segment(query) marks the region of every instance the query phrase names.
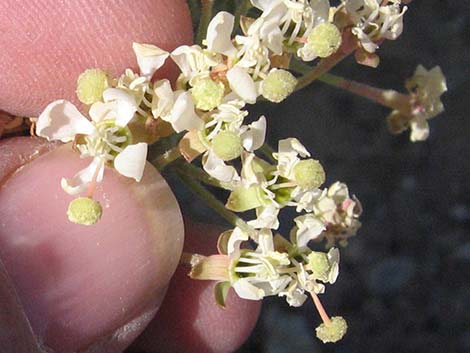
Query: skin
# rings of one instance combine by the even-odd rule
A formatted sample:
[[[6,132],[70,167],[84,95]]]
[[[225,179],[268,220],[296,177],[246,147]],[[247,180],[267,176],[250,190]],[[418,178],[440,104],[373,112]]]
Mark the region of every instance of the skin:
[[[229,298],[230,309],[222,311],[209,299],[213,282],[190,282],[185,275],[186,269],[180,270],[170,286],[168,300],[161,304],[169,281],[177,264],[183,240],[182,219],[172,195],[158,173],[148,167],[141,186],[109,170],[94,195],[104,204],[108,201],[112,207],[106,208],[102,221],[96,227],[82,228],[64,220],[64,210],[71,197],[61,190],[59,181],[62,176],[71,177],[86,163],[66,147],[59,147],[34,138],[18,138],[0,141],[0,272],[2,279],[0,289],[0,322],[9,324],[0,325],[0,344],[6,352],[39,352],[38,342],[52,348],[54,352],[120,352],[134,340],[157,313],[144,339],[150,351],[167,351],[168,346],[179,347],[177,352],[227,352],[235,350],[247,337],[257,318],[260,303],[243,301],[232,294]],[[75,79],[85,68],[96,67],[105,68],[115,76],[129,66],[137,68],[131,46],[132,41],[152,43],[169,50],[184,43],[190,43],[192,36],[189,12],[184,1],[144,0],[137,2],[124,0],[111,2],[92,0],[73,0],[65,2],[41,0],[28,2],[0,2],[0,19],[2,34],[0,38],[0,109],[22,116],[37,116],[51,100],[62,98],[74,101]],[[185,236],[196,244],[216,244],[205,236],[211,228],[202,233],[198,227],[186,226]],[[168,65],[158,74],[164,77],[176,77],[176,68]],[[186,338],[182,340],[170,329],[176,325]],[[208,337],[204,332],[218,332]],[[161,305],[161,314],[156,312]]]

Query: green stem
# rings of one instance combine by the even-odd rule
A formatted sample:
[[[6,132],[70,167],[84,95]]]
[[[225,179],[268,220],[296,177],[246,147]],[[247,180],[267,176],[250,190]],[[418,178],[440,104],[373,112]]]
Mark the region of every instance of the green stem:
[[[195,178],[204,183],[205,184],[220,188],[227,190],[233,190],[228,183],[221,182],[215,178],[212,177],[203,170],[188,162],[182,161],[177,166],[179,172],[183,173],[187,176],[191,178]]]
[[[273,156],[273,153],[275,153],[274,149],[268,144],[266,143],[265,142],[259,150],[268,158],[270,162],[275,163],[277,163]]]
[[[240,26],[240,20],[242,16],[246,16],[249,10],[253,7],[250,1],[248,0],[242,0],[240,4],[237,7],[235,13],[234,33],[236,33]]]
[[[215,0],[201,0],[201,13],[197,34],[195,39],[195,43],[198,44],[202,44],[203,39],[206,37],[208,25],[212,17],[212,11],[213,5]]]
[[[221,202],[211,193],[204,187],[200,183],[196,181],[178,168],[175,168],[178,176],[181,180],[189,189],[203,200],[209,206],[234,226],[238,227],[249,234],[253,232],[253,228],[248,225],[244,220],[239,217],[234,213],[225,208],[225,205]]]
[[[357,95],[384,106],[393,109],[397,109],[401,111],[407,111],[409,108],[409,96],[390,89],[383,89],[374,87],[369,85],[346,79],[342,77],[328,73],[324,73],[316,79],[327,84],[341,89]],[[291,69],[302,74],[308,73],[311,68],[307,65],[297,61],[293,61],[291,64]]]
[[[339,49],[336,53],[326,58],[321,60],[313,69],[306,73],[299,79],[296,87],[296,91],[301,89],[309,85],[314,81],[329,71],[340,62],[352,53],[356,48],[352,47],[345,50]]]
[[[166,151],[161,155],[158,156],[154,159],[150,161],[159,171],[162,171],[169,164],[182,157],[181,153],[179,149],[179,145],[174,147]]]

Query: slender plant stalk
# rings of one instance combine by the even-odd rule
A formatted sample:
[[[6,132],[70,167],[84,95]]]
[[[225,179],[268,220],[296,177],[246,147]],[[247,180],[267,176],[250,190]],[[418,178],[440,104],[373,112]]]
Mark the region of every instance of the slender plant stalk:
[[[205,184],[224,189],[229,190],[233,190],[227,183],[221,182],[215,178],[211,177],[211,176],[201,169],[190,163],[183,161],[181,161],[177,166],[179,172],[183,173],[189,177],[198,179],[200,181]]]
[[[274,149],[268,144],[266,143],[264,143],[262,147],[260,149],[261,153],[263,153],[272,163],[276,163],[276,161],[273,156],[273,153],[275,153]]]
[[[234,33],[236,33],[240,26],[240,20],[242,16],[246,16],[249,10],[253,7],[250,1],[248,0],[242,0],[240,4],[237,7],[235,11]]]
[[[317,79],[322,82],[349,92],[362,97],[379,104],[392,109],[398,109],[402,111],[406,110],[409,106],[409,96],[401,93],[394,90],[377,88],[366,84],[346,79],[342,77],[329,73],[325,73],[320,76]],[[307,65],[297,61],[293,61],[291,64],[291,69],[299,73],[308,73],[311,68]]]
[[[221,202],[211,193],[197,181],[193,178],[187,175],[176,166],[175,170],[178,176],[181,180],[191,191],[197,195],[209,206],[234,226],[241,228],[244,231],[250,234],[254,230],[244,220],[239,217],[234,213],[225,208],[225,205]]]
[[[161,155],[158,156],[150,162],[160,171],[164,169],[171,163],[182,157],[181,153],[178,146],[176,146],[168,150]]]
[[[195,40],[196,44],[202,44],[202,40],[206,37],[208,25],[212,17],[212,11],[214,3],[215,0],[201,0],[201,13],[197,34]]]
[[[309,85],[323,75],[329,71],[340,62],[352,53],[356,48],[352,47],[345,50],[339,49],[336,53],[332,55],[327,58],[323,59],[311,70],[305,74],[299,79],[296,87],[296,91],[301,89]]]

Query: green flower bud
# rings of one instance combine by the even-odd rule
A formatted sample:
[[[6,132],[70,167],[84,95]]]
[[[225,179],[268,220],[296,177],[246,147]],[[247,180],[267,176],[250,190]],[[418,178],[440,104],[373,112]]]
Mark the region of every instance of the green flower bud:
[[[325,172],[322,166],[318,160],[310,159],[306,159],[298,162],[294,167],[293,171],[294,177],[294,181],[303,189],[311,189],[316,188],[322,185],[325,181]]]
[[[325,58],[331,55],[336,52],[339,48],[342,42],[341,34],[337,27],[334,24],[325,22],[318,25],[312,30],[307,39],[306,45],[314,51],[317,56],[321,58]]]
[[[318,252],[312,251],[308,256],[308,263],[305,267],[312,272],[313,276],[318,279],[327,281],[328,277],[328,273],[330,269],[330,265],[328,259],[327,254],[322,252]]]
[[[71,222],[83,225],[93,225],[101,218],[102,214],[102,208],[99,202],[91,198],[85,197],[79,197],[70,202],[67,212],[68,218]]]
[[[87,104],[92,104],[102,99],[102,95],[104,90],[109,87],[108,78],[106,72],[100,69],[88,69],[83,72],[77,79],[77,88],[76,93],[78,98],[82,103]]]
[[[214,109],[221,104],[224,96],[225,87],[223,83],[215,81],[209,78],[197,80],[191,90],[191,92],[196,108],[206,111],[209,111]]]
[[[348,327],[346,321],[341,317],[331,317],[331,323],[327,325],[327,324],[323,323],[316,328],[316,333],[318,338],[324,343],[332,342],[333,343],[339,341],[344,336],[346,332]]]
[[[220,131],[212,140],[212,148],[215,154],[220,158],[225,161],[229,161],[233,159],[238,158],[241,154],[243,150],[242,141],[240,136],[236,133],[229,131]]]
[[[263,97],[272,102],[279,103],[292,94],[297,84],[297,79],[288,71],[282,69],[278,69],[270,72],[264,80],[262,84],[262,93]]]

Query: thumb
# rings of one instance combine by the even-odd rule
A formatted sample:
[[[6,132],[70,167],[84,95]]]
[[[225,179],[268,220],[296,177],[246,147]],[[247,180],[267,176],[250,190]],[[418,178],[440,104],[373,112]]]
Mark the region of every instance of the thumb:
[[[60,177],[73,175],[90,161],[81,159],[66,144],[25,164],[29,157],[48,150],[40,139],[19,138],[0,142],[0,172],[6,175],[0,176],[0,257],[13,284],[34,332],[44,344],[57,352],[73,352],[85,349],[96,352],[120,352],[140,333],[153,316],[160,304],[171,276],[177,265],[183,242],[183,223],[175,198],[161,176],[149,164],[140,183],[135,183],[110,169],[106,169],[104,181],[97,187],[94,196],[104,208],[102,220],[92,227],[76,225],[67,220],[66,209],[72,198],[60,189]]]
[[[192,39],[192,31],[190,15],[185,0],[139,0],[135,1],[127,0],[108,1],[104,0],[75,0],[61,1],[49,0],[27,1],[16,0],[12,1],[0,1],[0,32],[0,109],[21,116],[37,116],[51,100],[64,98],[75,102],[75,86],[78,75],[86,69],[98,67],[108,71],[113,75],[118,75],[127,67],[137,67],[132,48],[132,41],[156,44],[166,50],[170,50],[184,43],[190,43]],[[168,65],[158,73],[164,76],[174,75],[177,67]]]

